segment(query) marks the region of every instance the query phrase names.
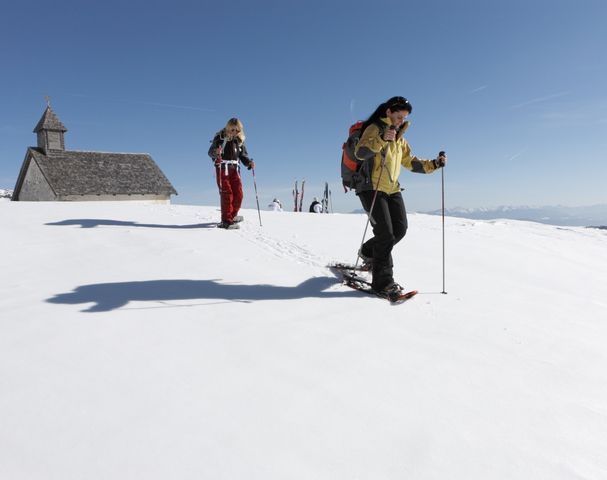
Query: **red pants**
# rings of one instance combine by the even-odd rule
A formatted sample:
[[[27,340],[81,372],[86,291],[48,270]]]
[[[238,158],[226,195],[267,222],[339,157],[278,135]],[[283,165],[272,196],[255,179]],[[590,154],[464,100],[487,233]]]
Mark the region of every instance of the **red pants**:
[[[227,175],[225,164],[216,168],[216,176],[220,194],[221,204],[221,221],[232,222],[233,218],[238,214],[243,198],[242,184],[237,166],[231,165],[227,166]]]

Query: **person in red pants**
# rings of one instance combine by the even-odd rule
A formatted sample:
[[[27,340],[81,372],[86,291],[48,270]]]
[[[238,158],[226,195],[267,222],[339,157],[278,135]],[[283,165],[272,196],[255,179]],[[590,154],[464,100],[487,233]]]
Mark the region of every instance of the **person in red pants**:
[[[254,166],[254,162],[249,156],[244,142],[245,138],[242,122],[237,118],[230,118],[226,126],[215,135],[208,153],[215,165],[217,184],[219,189],[221,204],[221,222],[217,227],[228,229],[239,229],[239,224],[244,218],[238,214],[243,198],[242,185],[240,175],[240,161],[250,171]]]

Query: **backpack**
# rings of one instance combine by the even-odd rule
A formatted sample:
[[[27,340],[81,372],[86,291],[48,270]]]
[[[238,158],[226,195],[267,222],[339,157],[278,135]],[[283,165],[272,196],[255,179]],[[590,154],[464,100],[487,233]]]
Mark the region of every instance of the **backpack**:
[[[359,121],[350,126],[348,140],[343,144],[342,151],[341,170],[342,184],[346,193],[348,189],[360,191],[369,189],[371,174],[373,167],[373,161],[370,160],[366,162],[358,160],[355,155],[355,149],[363,133],[363,126],[365,122]],[[372,123],[377,125],[380,131],[382,137],[386,126],[382,123],[377,121]]]
[[[355,189],[359,179],[358,170],[359,172],[362,162],[355,158],[355,150],[358,142],[362,134],[362,127],[364,122],[358,121],[349,128],[349,135],[342,147],[341,172],[342,183],[345,191]]]

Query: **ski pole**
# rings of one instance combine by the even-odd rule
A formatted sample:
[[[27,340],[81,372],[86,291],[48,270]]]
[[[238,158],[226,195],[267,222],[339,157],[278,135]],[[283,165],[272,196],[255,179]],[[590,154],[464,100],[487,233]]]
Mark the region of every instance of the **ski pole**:
[[[443,287],[442,294],[447,294],[445,287],[445,217],[444,182],[444,165],[441,169],[441,187],[442,209],[442,263],[443,283]],[[439,157],[445,155],[444,151],[439,152]]]
[[[381,166],[380,172],[374,194],[372,202],[370,209],[368,213],[368,217],[361,242],[361,247],[360,245],[359,252],[362,248],[368,227],[371,220],[372,214],[377,197],[382,176],[385,165],[385,156],[383,156]],[[355,269],[357,268],[360,256],[358,254],[355,264]],[[397,130],[397,126],[391,125],[389,130]],[[328,189],[328,183],[327,185],[327,191]],[[371,176],[372,178],[372,171]]]
[[[261,217],[259,203],[257,188],[256,181],[255,173],[255,169],[253,167],[252,169],[252,173],[254,185],[254,187],[256,199],[258,213],[260,225],[260,227],[262,226],[262,222]]]
[[[385,155],[382,160],[380,172],[374,194],[372,202],[370,209],[368,213],[368,217],[361,242],[361,246],[360,246],[359,250],[361,250],[364,243],[364,240],[366,236],[367,229],[371,219],[373,210],[379,190],[379,187],[385,165]],[[357,268],[360,257],[358,254],[357,257],[354,268]],[[396,126],[392,125],[390,127],[391,130],[396,130]]]
[[[380,172],[376,189],[375,189],[373,198],[371,206],[368,213],[368,216],[360,246],[359,251],[361,251],[366,235],[367,230],[372,217],[372,214],[376,200],[379,191],[379,187],[385,165],[385,161],[382,161]],[[357,268],[360,257],[358,254],[357,257],[354,268]]]
[[[223,158],[222,157],[227,141],[227,137],[224,137],[222,146],[219,147],[219,151],[217,157],[218,165],[216,162],[216,167],[218,170],[219,181],[220,201],[220,205],[223,209],[222,203],[223,188],[222,173]],[[222,217],[223,215],[223,210],[222,211]]]

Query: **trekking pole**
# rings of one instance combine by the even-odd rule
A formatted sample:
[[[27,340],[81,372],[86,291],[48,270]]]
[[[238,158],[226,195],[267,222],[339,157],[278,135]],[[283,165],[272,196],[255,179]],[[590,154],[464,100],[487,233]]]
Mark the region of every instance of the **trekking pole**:
[[[359,251],[361,250],[363,245],[366,234],[372,215],[373,210],[379,190],[379,187],[385,165],[385,156],[382,160],[380,172],[378,179],[377,185],[375,189],[373,198],[372,203],[370,209],[368,213],[368,217],[361,242],[361,247],[360,245]],[[358,254],[357,257],[354,268],[357,268],[360,257]],[[395,130],[396,128],[392,125],[389,129]],[[371,174],[372,177],[372,171]]]
[[[441,186],[442,208],[442,263],[443,283],[443,287],[442,294],[447,294],[445,287],[445,211],[444,188],[444,165],[441,169]],[[445,155],[444,151],[439,152],[439,157]]]
[[[366,235],[367,230],[371,219],[373,210],[379,190],[379,187],[385,165],[385,161],[382,161],[380,173],[378,180],[377,186],[374,192],[372,203],[367,216],[368,216],[360,246],[358,251],[361,251]],[[355,269],[357,268],[360,257],[358,254],[357,256],[354,268]]]
[[[218,169],[219,183],[220,201],[220,209],[221,207],[222,201],[221,203],[223,191],[222,170],[223,160],[222,156],[227,142],[227,137],[224,137],[222,146],[220,148],[219,152],[217,156],[218,164],[216,164],[216,168]],[[222,217],[223,215],[223,209],[222,211]]]
[[[262,226],[262,222],[261,217],[259,203],[257,188],[256,181],[255,173],[255,169],[253,167],[252,169],[252,173],[254,185],[254,187],[256,199],[258,213],[260,225],[260,227]]]

